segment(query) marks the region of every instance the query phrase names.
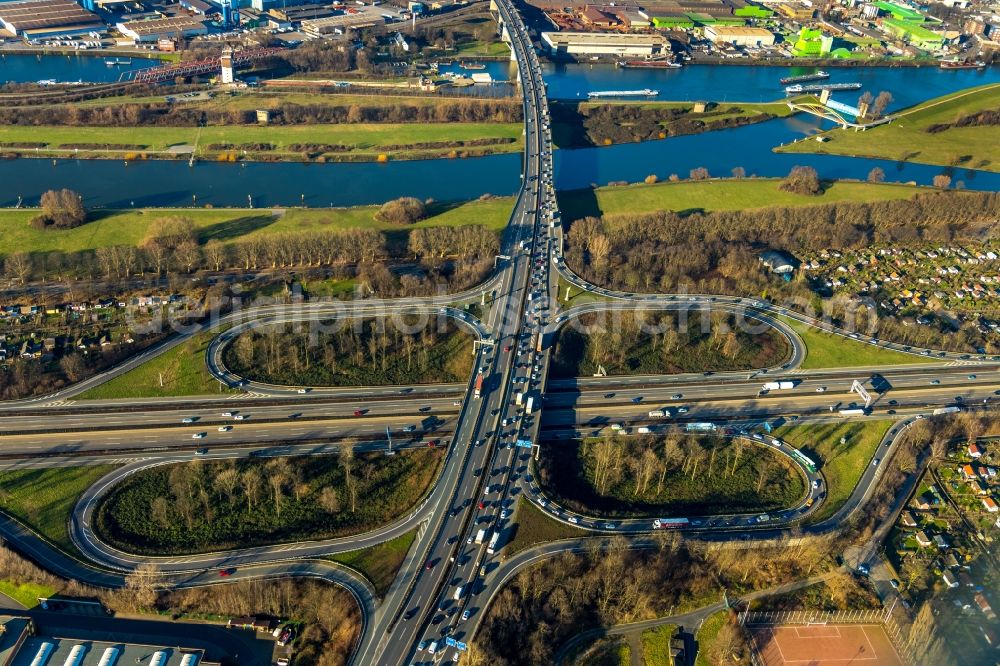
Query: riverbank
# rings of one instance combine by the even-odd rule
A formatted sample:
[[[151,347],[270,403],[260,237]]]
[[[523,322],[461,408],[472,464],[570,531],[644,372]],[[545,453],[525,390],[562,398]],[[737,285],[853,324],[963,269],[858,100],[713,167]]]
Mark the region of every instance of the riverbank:
[[[551,104],[553,140],[557,148],[581,148],[664,139],[668,137],[697,134],[743,126],[791,115],[792,111],[785,102],[749,103],[734,102],[730,103],[666,101],[640,101],[615,99],[610,101],[591,101],[585,102],[555,101]]]
[[[196,159],[234,162],[238,161],[377,162],[481,156],[498,153],[519,152],[523,144],[521,125],[513,123],[359,123],[328,125],[169,127],[144,126],[122,127],[0,126],[0,149],[6,156],[29,157],[116,158],[132,161],[147,159]]]
[[[913,185],[858,182],[842,180],[829,183],[818,196],[805,196],[780,189],[784,180],[775,178],[732,178],[601,187],[596,189],[575,190],[559,193],[559,202],[564,218],[569,221],[589,216],[597,217],[627,213],[640,214],[666,210],[681,213],[752,209],[776,206],[811,206],[842,202],[864,202],[908,199],[922,192],[930,192],[935,190]]]
[[[250,236],[318,231],[343,231],[367,229],[385,232],[403,242],[414,229],[448,226],[481,225],[498,232],[506,225],[513,203],[509,197],[478,201],[433,204],[429,208],[427,217],[412,225],[401,226],[375,220],[376,206],[323,209],[256,209],[238,208],[216,209],[197,208],[171,209],[100,210],[90,213],[90,221],[73,229],[36,229],[29,221],[40,213],[38,209],[0,209],[0,257],[16,252],[42,253],[51,252],[84,252],[117,245],[140,246],[157,219],[182,217],[190,220],[199,244],[203,245],[214,239],[228,244]]]
[[[828,130],[815,137],[807,137],[774,150],[785,153],[811,153],[887,159],[909,162],[1000,172],[997,148],[1000,144],[1000,83],[960,91],[930,100],[894,115],[893,122],[861,132],[839,129]]]

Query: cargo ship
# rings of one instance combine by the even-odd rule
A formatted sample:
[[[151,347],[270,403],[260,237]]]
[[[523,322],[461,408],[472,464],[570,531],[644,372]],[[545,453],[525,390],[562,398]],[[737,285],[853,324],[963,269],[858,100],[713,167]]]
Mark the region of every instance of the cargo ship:
[[[824,80],[830,78],[830,73],[823,71],[818,71],[811,74],[807,74],[782,78],[778,81],[783,85],[798,84],[819,80]]]
[[[968,61],[943,61],[938,65],[942,69],[980,69],[985,67],[985,63]]]
[[[821,92],[824,90],[836,91],[845,90],[856,90],[862,87],[861,83],[854,82],[850,83],[838,83],[805,85],[799,84],[792,85],[785,88],[786,94],[794,94],[814,92]]]
[[[588,98],[625,97],[654,97],[658,95],[660,91],[648,89],[634,90],[612,91],[595,91],[587,93]]]
[[[621,68],[643,68],[666,69],[678,69],[682,67],[682,64],[666,60],[627,60],[616,62],[617,66]]]

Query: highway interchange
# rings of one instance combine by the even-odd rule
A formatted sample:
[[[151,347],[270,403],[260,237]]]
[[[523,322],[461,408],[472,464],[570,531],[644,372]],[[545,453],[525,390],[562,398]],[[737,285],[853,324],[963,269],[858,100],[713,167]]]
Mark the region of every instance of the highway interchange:
[[[552,183],[551,139],[545,87],[532,42],[511,0],[496,0],[498,23],[515,56],[524,99],[525,148],[522,186],[501,243],[502,259],[490,281],[466,292],[435,297],[421,302],[382,300],[247,308],[212,323],[220,332],[206,353],[207,366],[220,382],[243,392],[188,399],[88,401],[74,399],[83,391],[130,370],[204,329],[197,326],[101,375],[52,395],[0,405],[3,423],[0,470],[114,461],[119,467],[83,494],[71,519],[71,538],[88,563],[69,557],[14,520],[0,515],[0,536],[54,574],[112,588],[139,564],[154,561],[170,586],[220,585],[219,568],[236,568],[231,580],[296,576],[323,578],[348,588],[361,605],[364,624],[351,664],[447,663],[457,659],[458,648],[443,645],[445,636],[466,644],[472,640],[491,599],[518,571],[556,553],[587,548],[583,539],[542,545],[503,559],[503,535],[494,548],[475,539],[480,530],[506,535],[519,497],[527,499],[556,519],[593,532],[597,539],[624,532],[634,548],[652,545],[650,519],[610,520],[568,512],[546,499],[531,476],[531,449],[516,445],[596,433],[614,423],[627,430],[664,428],[668,423],[718,421],[787,457],[788,446],[749,432],[761,419],[843,420],[838,411],[859,401],[850,384],[878,373],[892,390],[875,401],[869,417],[896,419],[876,454],[888,460],[905,429],[939,405],[987,405],[1000,390],[997,359],[906,347],[870,338],[761,301],[724,296],[627,294],[588,284],[565,267],[562,231]],[[118,551],[98,539],[91,526],[94,508],[109,487],[139,470],[182,461],[256,456],[328,454],[345,445],[364,451],[385,449],[387,427],[397,446],[439,446],[448,449],[442,471],[430,495],[389,524],[362,535],[179,557],[148,558]],[[224,366],[221,350],[239,333],[260,325],[388,315],[446,317],[467,329],[477,340],[473,373],[467,385],[360,388],[280,387],[247,382]],[[625,309],[686,310],[723,309],[775,327],[790,342],[790,355],[779,367],[752,371],[661,377],[612,377],[549,381],[549,340],[559,327],[581,315]],[[799,337],[779,316],[869,344],[913,355],[914,364],[884,368],[799,370],[806,351]],[[810,491],[800,504],[771,514],[765,524],[750,516],[697,516],[692,528],[699,539],[727,540],[778,536],[823,501],[823,474],[800,467]],[[379,600],[369,582],[352,570],[319,558],[380,543],[415,529],[418,535],[390,590]],[[871,495],[885,466],[869,465],[847,502],[830,518],[809,528],[813,534],[834,530]],[[558,308],[560,278],[600,299],[562,311]],[[488,291],[492,300],[482,321],[460,308]],[[779,377],[797,382],[793,390],[761,393],[761,384]],[[514,399],[520,391],[530,391],[539,400],[530,416]],[[674,410],[670,422],[648,413],[669,406]],[[481,396],[473,387],[483,377]]]

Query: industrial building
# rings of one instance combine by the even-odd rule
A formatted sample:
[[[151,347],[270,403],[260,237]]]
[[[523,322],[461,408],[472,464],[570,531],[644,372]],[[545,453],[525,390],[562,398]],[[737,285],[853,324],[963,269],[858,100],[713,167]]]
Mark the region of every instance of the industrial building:
[[[0,2],[0,26],[15,36],[19,36],[30,40],[62,35],[72,36],[96,32],[104,32],[105,26],[98,17],[71,0],[24,0],[26,1]]]
[[[553,55],[607,55],[641,57],[647,57],[666,53],[669,48],[668,40],[664,36],[656,34],[618,34],[575,32],[542,32],[542,39]]]
[[[330,34],[341,34],[347,30],[355,30],[373,27],[385,23],[385,19],[377,14],[369,13],[358,13],[352,14],[348,13],[330,17],[305,20],[301,22],[302,31],[313,36],[320,36]]]
[[[66,664],[74,666],[118,666],[141,663],[153,666],[214,666],[205,660],[203,651],[195,649],[184,649],[117,642],[111,643],[83,639],[63,638],[41,634],[37,629],[35,621],[25,616],[0,615],[0,666],[32,666],[38,664],[49,666]]]
[[[704,28],[704,37],[714,44],[731,44],[735,46],[759,48],[765,46],[772,46],[775,42],[775,35],[766,29],[753,27],[709,25]]]
[[[172,38],[179,39],[199,35],[207,34],[208,29],[205,24],[188,17],[179,16],[175,17],[151,19],[117,24],[117,28],[123,36],[133,39],[137,42],[155,42],[161,39],[168,39]]]

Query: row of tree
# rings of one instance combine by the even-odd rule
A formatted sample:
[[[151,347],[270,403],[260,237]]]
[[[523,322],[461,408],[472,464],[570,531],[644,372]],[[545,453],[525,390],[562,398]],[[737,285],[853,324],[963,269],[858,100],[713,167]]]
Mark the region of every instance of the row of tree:
[[[433,104],[380,103],[374,97],[371,104],[337,104],[333,95],[328,104],[298,104],[280,101],[268,107],[270,113],[269,124],[288,125],[382,123],[437,123],[472,122],[508,123],[521,121],[522,106],[515,101],[503,99],[474,99],[437,102]],[[95,126],[108,127],[175,126],[188,127],[201,126],[256,125],[258,121],[254,109],[200,108],[196,106],[147,102],[101,106],[56,105],[0,110],[0,124],[28,126]]]
[[[371,263],[405,257],[398,243],[389,241],[389,233],[359,228],[254,234],[229,242],[216,239],[200,244],[198,231],[189,218],[163,218],[155,221],[140,245],[117,245],[101,247],[92,252],[66,253],[53,252],[47,253],[14,252],[6,257],[3,264],[5,276],[25,283],[31,279],[50,277],[50,267],[79,276],[93,275],[97,271],[106,278],[118,280],[134,275],[233,269],[249,270]],[[437,262],[448,257],[457,257],[459,264],[476,264],[495,255],[499,241],[493,231],[478,225],[465,226],[417,229],[410,233],[405,249],[410,258]]]

